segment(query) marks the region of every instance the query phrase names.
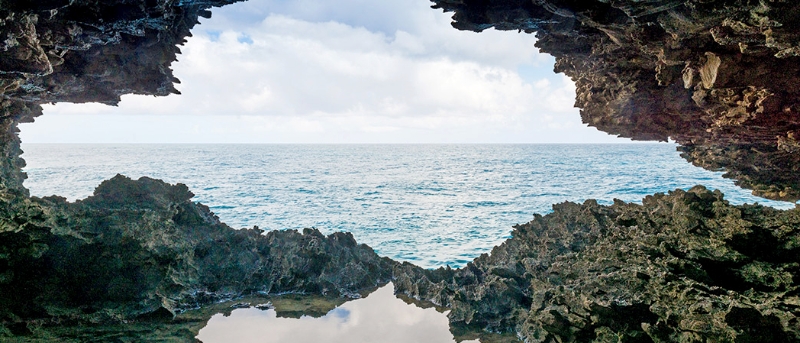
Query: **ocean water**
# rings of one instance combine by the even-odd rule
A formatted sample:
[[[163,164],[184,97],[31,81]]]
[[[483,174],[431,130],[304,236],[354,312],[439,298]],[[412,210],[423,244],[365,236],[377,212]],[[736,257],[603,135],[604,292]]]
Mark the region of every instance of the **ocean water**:
[[[569,145],[110,145],[24,144],[28,188],[34,196],[60,195],[72,200],[88,197],[100,182],[119,173],[134,178],[147,176],[173,183],[185,183],[196,195],[194,200],[207,205],[226,223],[235,228],[258,226],[267,230],[317,228],[324,232],[351,231],[359,242],[369,244],[380,255],[430,268],[448,265],[458,268],[508,238],[513,225],[530,221],[534,213],[550,213],[552,204],[566,201],[581,202],[592,197],[602,204],[611,204],[614,198],[637,203],[646,195],[702,184],[711,189],[720,189],[732,203],[759,203],[780,208],[794,208],[792,203],[770,201],[752,196],[715,172],[693,167],[680,157],[672,144]]]

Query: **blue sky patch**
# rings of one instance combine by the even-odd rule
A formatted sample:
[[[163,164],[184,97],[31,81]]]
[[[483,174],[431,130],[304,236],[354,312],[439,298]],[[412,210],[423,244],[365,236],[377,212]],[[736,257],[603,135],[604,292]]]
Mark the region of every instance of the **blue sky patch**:
[[[549,55],[549,61],[546,63],[532,63],[519,65],[516,70],[519,76],[526,82],[530,84],[534,84],[543,79],[548,79],[552,82],[558,79],[557,74],[553,73],[552,68],[555,62],[553,57]]]
[[[237,41],[241,43],[249,44],[253,44],[253,40],[252,39],[249,35],[245,34],[241,34],[237,37]]]
[[[350,315],[350,310],[340,307],[330,310],[329,314],[335,317],[342,318],[348,318]]]
[[[210,40],[215,42],[218,41],[221,33],[221,31],[217,30],[205,30],[206,35],[207,34],[210,39]]]

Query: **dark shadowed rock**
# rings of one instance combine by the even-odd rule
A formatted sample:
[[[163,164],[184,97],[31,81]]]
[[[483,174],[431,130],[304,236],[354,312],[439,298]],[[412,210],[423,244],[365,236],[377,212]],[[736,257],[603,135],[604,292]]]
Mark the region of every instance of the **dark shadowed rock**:
[[[800,13],[800,4],[793,1],[700,0],[679,1],[669,0],[638,1],[500,0],[488,1],[434,0],[436,8],[455,12],[453,27],[464,30],[481,31],[491,27],[535,33],[541,50],[556,57],[555,71],[565,73],[577,84],[576,107],[580,108],[583,122],[608,133],[638,140],[666,140],[670,138],[682,145],[683,156],[695,165],[714,170],[722,169],[742,187],[752,189],[755,195],[773,199],[797,201],[800,197],[800,101],[800,63],[800,28],[797,24]]]
[[[32,320],[111,323],[143,317],[163,316],[170,319],[177,313],[219,301],[254,294],[268,295],[285,293],[316,294],[337,297],[359,297],[359,292],[389,282],[394,261],[377,256],[371,248],[357,243],[350,233],[336,233],[325,236],[315,229],[264,232],[258,229],[234,230],[219,221],[207,207],[190,201],[192,195],[184,184],[168,185],[159,180],[144,178],[135,180],[119,175],[99,185],[93,196],[71,204],[59,197],[35,198],[18,198],[16,203],[4,203],[15,212],[2,218],[11,218],[0,231],[0,321],[6,328],[23,327]]]
[[[51,1],[15,1],[0,3],[0,52],[0,96],[38,104],[52,102],[98,102],[115,105],[123,94],[146,94],[163,96],[177,92],[173,85],[177,80],[169,67],[181,50],[176,46],[183,43],[200,16],[211,17],[208,8],[233,3],[239,0],[147,0],[96,1],[90,0],[67,1],[55,0]]]
[[[248,295],[299,293],[346,298],[394,278],[401,293],[451,309],[450,316],[457,337],[471,337],[473,329],[513,333],[530,342],[782,342],[799,341],[800,213],[748,205],[731,207],[719,194],[700,188],[647,197],[641,205],[621,203],[603,207],[594,202],[556,204],[552,213],[515,228],[513,238],[461,269],[427,270],[381,258],[346,232],[324,236],[317,230],[289,231],[234,230],[222,223],[205,206],[192,202],[188,187],[144,178],[135,181],[121,175],[100,184],[93,196],[71,204],[60,197],[31,198],[24,186],[17,125],[41,114],[40,104],[52,102],[98,102],[115,105],[122,94],[168,95],[176,92],[170,65],[199,16],[209,17],[208,8],[236,2],[232,0],[22,0],[0,2],[0,257],[0,339],[52,341],[126,340],[187,341],[205,321],[209,304]],[[706,169],[723,170],[740,185],[766,198],[793,200],[800,198],[800,63],[800,5],[791,1],[699,0],[684,1],[436,0],[435,7],[454,12],[455,28],[478,31],[492,27],[536,33],[539,47],[557,58],[555,70],[571,77],[577,84],[576,102],[584,122],[609,133],[641,140],[676,140],[685,159]],[[205,313],[186,318],[190,308]]]
[[[177,92],[173,86],[176,81],[169,67],[199,17],[210,17],[209,7],[230,4],[235,0],[73,1],[50,0],[0,2],[0,146],[0,303],[0,337],[26,334],[42,323],[117,323],[138,318],[171,318],[174,314],[221,300],[251,294],[302,293],[354,298],[360,291],[389,281],[393,261],[378,257],[369,247],[357,244],[350,233],[336,233],[326,237],[316,230],[268,232],[256,229],[234,230],[223,224],[204,206],[190,201],[192,195],[184,185],[172,185],[146,178],[134,181],[120,175],[99,185],[93,196],[72,204],[59,197],[30,198],[22,183],[24,178],[17,124],[31,121],[42,112],[39,104],[51,102],[98,102],[115,105],[123,94],[145,94],[162,96]]]

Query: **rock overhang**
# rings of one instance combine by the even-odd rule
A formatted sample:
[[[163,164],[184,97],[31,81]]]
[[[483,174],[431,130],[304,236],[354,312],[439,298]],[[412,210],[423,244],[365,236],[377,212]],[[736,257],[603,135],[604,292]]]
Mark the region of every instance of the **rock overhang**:
[[[675,140],[683,157],[693,164],[712,170],[726,170],[725,176],[736,180],[737,185],[753,190],[754,195],[776,200],[797,201],[800,197],[800,130],[800,34],[797,23],[800,5],[787,1],[627,1],[509,0],[487,1],[434,0],[434,7],[453,12],[453,25],[456,29],[481,31],[491,27],[501,30],[517,30],[536,34],[538,48],[556,57],[555,71],[564,73],[575,81],[577,88],[575,105],[580,108],[583,122],[608,133],[638,140]]]
[[[676,141],[683,157],[693,164],[712,170],[724,170],[737,184],[765,198],[792,201],[800,200],[800,62],[800,29],[794,20],[800,13],[800,5],[785,1],[660,1],[473,0],[434,0],[433,8],[454,12],[454,28],[479,32],[488,28],[522,31],[536,35],[539,49],[556,57],[555,71],[564,73],[576,82],[576,107],[580,108],[583,122],[608,133],[638,140]],[[199,17],[210,17],[209,7],[228,5],[238,0],[79,1],[51,0],[47,1],[19,1],[0,5],[0,88],[5,108],[30,107],[31,116],[41,113],[38,104],[58,102],[118,104],[122,94],[144,94],[162,96],[178,93],[170,67]]]
[[[430,271],[381,258],[343,233],[326,237],[317,231],[261,233],[258,229],[234,231],[218,221],[206,207],[191,202],[188,189],[149,179],[132,180],[119,176],[104,183],[90,200],[71,204],[60,198],[31,199],[25,190],[16,125],[41,114],[40,104],[65,101],[116,104],[123,93],[170,95],[176,81],[169,68],[180,44],[207,9],[234,1],[98,0],[33,0],[1,4],[0,92],[2,96],[0,182],[0,248],[19,254],[0,254],[7,270],[0,281],[5,308],[0,309],[0,320],[13,322],[62,314],[97,321],[138,316],[170,312],[257,290],[347,294],[394,278],[406,294],[452,307],[451,321],[517,332],[520,336],[572,339],[626,335],[630,337],[720,337],[775,332],[778,338],[797,337],[796,283],[798,211],[778,211],[757,206],[729,206],[720,195],[700,188],[647,198],[642,205],[559,204],[553,213],[518,227],[512,239],[462,269]],[[435,6],[455,13],[455,28],[479,31],[492,27],[536,33],[540,49],[557,57],[556,70],[573,78],[578,86],[576,102],[584,122],[607,132],[637,139],[678,141],[686,159],[710,169],[726,169],[741,185],[769,198],[798,199],[797,87],[798,5],[785,1],[595,1],[441,0]],[[121,258],[117,266],[93,263],[113,254],[144,259]],[[96,273],[107,273],[117,289],[96,280]],[[670,296],[686,291],[693,295],[676,304]],[[717,323],[707,331],[697,331],[696,323]],[[95,260],[81,260],[86,246]],[[770,298],[772,308],[754,305]],[[139,213],[146,210],[159,214],[145,218]],[[603,313],[603,320],[586,324]],[[48,263],[61,260],[63,268]],[[775,255],[767,247],[780,247]]]

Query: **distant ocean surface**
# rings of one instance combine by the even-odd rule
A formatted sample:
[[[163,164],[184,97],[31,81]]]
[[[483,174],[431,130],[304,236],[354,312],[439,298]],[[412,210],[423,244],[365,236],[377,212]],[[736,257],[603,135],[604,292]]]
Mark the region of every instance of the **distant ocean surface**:
[[[754,202],[780,208],[793,208],[794,204],[756,198],[721,177],[722,172],[711,172],[692,166],[682,159],[671,144],[571,145],[111,145],[23,144],[28,180],[24,183],[34,196],[60,195],[72,200],[88,197],[100,182],[119,173],[134,178],[146,176],[172,183],[185,183],[196,195],[194,200],[207,205],[226,223],[235,228],[258,226],[267,230],[315,227],[324,232],[351,231],[359,242],[368,244],[381,255],[427,267],[461,266],[508,238],[513,225],[530,221],[534,213],[550,213],[552,204],[566,201],[581,202],[592,197],[602,204],[610,204],[615,198],[630,202],[640,202],[644,196],[700,184],[723,191],[730,202],[737,204]]]

